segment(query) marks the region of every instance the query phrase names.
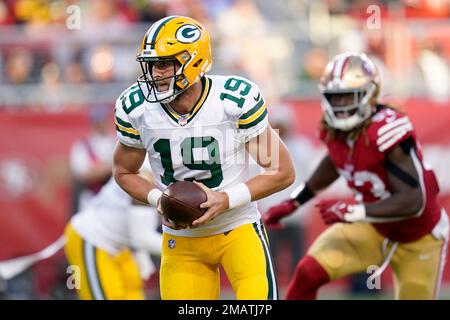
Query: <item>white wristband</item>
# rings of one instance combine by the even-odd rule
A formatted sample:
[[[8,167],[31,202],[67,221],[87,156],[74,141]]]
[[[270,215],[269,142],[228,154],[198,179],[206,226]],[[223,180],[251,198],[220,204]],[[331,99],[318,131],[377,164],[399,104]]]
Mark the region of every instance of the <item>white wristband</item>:
[[[250,191],[245,183],[241,183],[236,185],[225,190],[223,191],[227,193],[229,200],[229,209],[233,209],[251,202],[251,195]]]
[[[154,188],[149,192],[147,196],[147,200],[149,204],[156,207],[159,199],[161,197],[162,193],[163,192],[158,189]]]
[[[366,216],[366,210],[364,205],[362,204],[357,204],[349,206],[349,212],[344,215],[344,220],[348,222],[353,222],[365,220]]]

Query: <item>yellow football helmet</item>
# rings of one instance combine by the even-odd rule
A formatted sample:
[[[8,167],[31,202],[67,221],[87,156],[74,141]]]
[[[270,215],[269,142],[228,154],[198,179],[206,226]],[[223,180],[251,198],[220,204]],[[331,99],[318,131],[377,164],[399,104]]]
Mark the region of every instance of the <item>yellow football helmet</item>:
[[[180,16],[170,16],[159,20],[150,27],[143,38],[140,52],[137,56],[137,61],[140,63],[143,73],[138,79],[138,83],[147,101],[168,103],[176,98],[176,97],[202,78],[210,69],[212,64],[210,42],[210,37],[208,32],[205,27],[192,18]],[[156,85],[158,81],[167,80],[167,78],[155,80],[152,75],[152,67],[154,63],[159,61],[173,62],[174,68],[174,74],[167,91],[159,92]],[[140,84],[145,84],[147,90],[143,90]],[[175,68],[181,65],[177,71]]]
[[[379,74],[375,65],[364,53],[344,53],[338,55],[331,61],[327,65],[320,81],[319,88],[322,95],[322,108],[327,125],[332,128],[344,131],[349,131],[357,127],[370,117],[374,111],[374,107],[377,102],[380,86]]]

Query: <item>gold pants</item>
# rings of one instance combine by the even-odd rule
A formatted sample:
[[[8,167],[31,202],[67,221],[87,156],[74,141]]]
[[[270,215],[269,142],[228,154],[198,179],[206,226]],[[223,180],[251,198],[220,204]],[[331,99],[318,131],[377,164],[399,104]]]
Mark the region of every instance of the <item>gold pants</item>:
[[[145,298],[143,290],[143,283],[137,266],[130,250],[125,250],[114,256],[103,250],[94,246],[82,238],[69,223],[65,230],[66,241],[65,252],[68,261],[71,266],[75,266],[80,273],[80,283],[77,292],[81,300],[101,300],[105,299],[120,300],[141,300]]]
[[[385,258],[382,248],[385,239],[371,224],[363,223],[354,223],[350,224],[338,223],[330,227],[319,236],[309,249],[307,254],[315,258],[327,272],[332,281],[355,273],[366,272],[369,266],[380,266]],[[433,299],[437,296],[444,264],[446,246],[444,240],[436,239],[433,235],[429,234],[415,241],[406,243],[399,243],[390,263],[394,276],[395,299]],[[387,246],[386,251],[390,250],[393,244],[391,241]]]
[[[177,300],[185,299],[187,300],[202,299],[206,300],[219,299],[220,295],[220,286],[219,263],[222,265],[234,290],[237,299],[277,299],[277,290],[273,265],[269,251],[269,247],[266,234],[262,223],[257,223],[243,225],[229,232],[205,237],[181,237],[164,233],[160,277],[160,287],[162,299]]]

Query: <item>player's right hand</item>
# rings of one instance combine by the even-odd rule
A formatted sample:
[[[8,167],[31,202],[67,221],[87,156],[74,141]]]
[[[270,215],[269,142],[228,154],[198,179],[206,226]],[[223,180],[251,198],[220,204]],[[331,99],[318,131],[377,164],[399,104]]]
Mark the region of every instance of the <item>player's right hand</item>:
[[[283,227],[280,222],[282,218],[291,214],[297,209],[299,205],[297,201],[291,199],[283,201],[279,204],[272,207],[267,210],[262,216],[263,221],[266,227],[274,229],[280,229]]]
[[[174,230],[178,230],[183,229],[183,228],[177,225],[172,221],[167,218],[163,213],[161,206],[161,198],[159,198],[157,204],[157,211],[161,217],[161,220],[162,224]]]

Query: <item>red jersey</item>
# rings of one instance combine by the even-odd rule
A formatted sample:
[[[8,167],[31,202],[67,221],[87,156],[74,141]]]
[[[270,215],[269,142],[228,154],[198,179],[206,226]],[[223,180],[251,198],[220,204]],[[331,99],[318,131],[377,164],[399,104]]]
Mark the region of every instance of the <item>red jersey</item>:
[[[441,208],[437,201],[437,196],[439,189],[436,178],[432,170],[424,164],[421,148],[417,141],[412,124],[406,115],[385,106],[379,106],[377,111],[372,117],[371,122],[363,133],[362,132],[354,142],[347,142],[345,138],[338,137],[326,140],[326,130],[321,130],[321,139],[326,143],[331,160],[338,171],[346,180],[348,185],[355,193],[356,200],[366,203],[375,202],[390,197],[392,190],[389,180],[385,162],[387,154],[397,145],[409,138],[414,139],[414,147],[409,150],[419,176],[419,184],[422,191],[424,201],[421,209],[416,217],[404,220],[393,222],[373,223],[374,227],[384,236],[394,241],[407,242],[418,239],[431,231],[440,219]]]

